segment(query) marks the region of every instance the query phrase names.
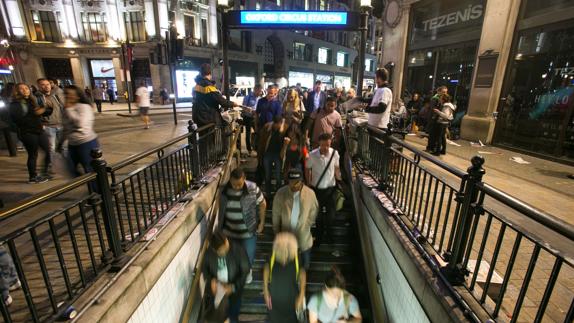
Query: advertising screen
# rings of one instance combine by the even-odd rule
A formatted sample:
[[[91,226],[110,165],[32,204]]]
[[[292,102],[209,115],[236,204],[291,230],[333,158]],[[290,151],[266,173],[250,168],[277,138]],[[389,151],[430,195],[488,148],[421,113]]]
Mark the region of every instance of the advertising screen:
[[[193,90],[196,84],[195,82],[195,78],[199,73],[198,71],[182,70],[176,70],[177,95],[178,98],[191,98],[193,95]]]
[[[314,83],[314,77],[313,73],[309,73],[290,71],[289,74],[289,84],[290,86],[294,86],[298,83],[300,83],[303,87],[312,88]]]

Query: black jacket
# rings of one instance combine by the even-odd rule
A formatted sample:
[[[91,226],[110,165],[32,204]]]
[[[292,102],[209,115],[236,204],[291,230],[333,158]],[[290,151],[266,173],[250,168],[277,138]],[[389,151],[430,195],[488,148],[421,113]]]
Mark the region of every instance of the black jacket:
[[[220,106],[222,106],[225,110],[233,107],[232,102],[228,102],[217,89],[214,82],[199,75],[195,78],[196,84],[194,91],[194,97],[192,109],[192,120],[200,127],[214,122],[217,125],[221,125],[222,122]]]
[[[250,269],[248,257],[244,249],[229,238],[230,248],[226,256],[226,260],[228,273],[228,283],[234,285],[234,293],[241,293],[245,284],[246,279]],[[212,278],[217,278],[218,256],[215,250],[210,247],[206,252],[202,270],[206,283],[206,292],[211,293],[210,283]]]
[[[42,115],[36,115],[34,106],[30,100],[30,99],[23,101],[14,101],[10,103],[9,109],[10,113],[10,117],[16,126],[19,134],[40,134],[43,132],[43,128]]]

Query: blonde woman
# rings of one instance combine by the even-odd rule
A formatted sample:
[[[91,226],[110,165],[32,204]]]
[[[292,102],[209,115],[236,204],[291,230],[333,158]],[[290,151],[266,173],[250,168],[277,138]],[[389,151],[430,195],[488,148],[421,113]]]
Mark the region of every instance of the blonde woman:
[[[298,93],[295,88],[288,90],[288,94],[283,104],[283,115],[289,125],[293,123],[299,124],[302,122],[304,109],[303,104],[300,98]]]
[[[281,232],[276,235],[273,246],[272,255],[270,261],[265,265],[263,273],[263,285],[264,297],[269,313],[269,322],[289,322],[298,323],[297,312],[303,310],[305,303],[305,298],[306,274],[304,269],[299,267],[297,240],[293,234],[286,232]]]

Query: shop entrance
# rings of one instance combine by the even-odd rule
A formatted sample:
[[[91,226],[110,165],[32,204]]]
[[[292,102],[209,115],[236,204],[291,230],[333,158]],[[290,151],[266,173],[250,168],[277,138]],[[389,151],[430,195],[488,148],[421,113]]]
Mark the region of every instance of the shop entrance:
[[[106,89],[104,90],[112,89],[116,97],[118,96],[117,89],[117,85],[115,76],[115,72],[112,60],[100,59],[90,59],[89,62],[91,79],[91,83],[93,87],[98,87]],[[108,93],[104,91],[106,100],[109,100]]]

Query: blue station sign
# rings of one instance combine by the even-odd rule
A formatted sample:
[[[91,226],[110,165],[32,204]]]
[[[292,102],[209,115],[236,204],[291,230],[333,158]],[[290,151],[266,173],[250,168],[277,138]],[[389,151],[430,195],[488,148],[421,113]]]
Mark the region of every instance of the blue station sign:
[[[232,10],[225,13],[225,17],[224,22],[227,28],[238,29],[295,29],[302,30],[306,29],[321,30],[358,30],[360,19],[359,13],[351,11],[346,12],[342,11],[300,11],[250,10],[244,11],[236,10]]]
[[[331,12],[289,11],[240,11],[240,22],[242,25],[247,24],[263,24],[268,26],[272,26],[278,24],[283,25],[287,24],[292,25],[347,25],[348,21],[348,16],[347,12]]]

